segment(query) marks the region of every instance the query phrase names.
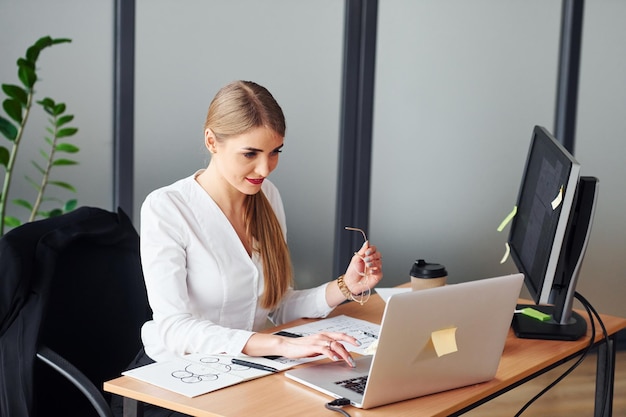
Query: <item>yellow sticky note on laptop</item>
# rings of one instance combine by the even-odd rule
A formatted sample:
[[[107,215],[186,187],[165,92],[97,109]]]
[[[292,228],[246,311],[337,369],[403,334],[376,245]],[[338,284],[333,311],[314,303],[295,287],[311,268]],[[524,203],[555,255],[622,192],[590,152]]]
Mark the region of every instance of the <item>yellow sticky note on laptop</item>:
[[[457,352],[458,348],[456,342],[456,327],[452,327],[432,332],[431,335],[431,339],[437,355],[439,357],[452,353]]]

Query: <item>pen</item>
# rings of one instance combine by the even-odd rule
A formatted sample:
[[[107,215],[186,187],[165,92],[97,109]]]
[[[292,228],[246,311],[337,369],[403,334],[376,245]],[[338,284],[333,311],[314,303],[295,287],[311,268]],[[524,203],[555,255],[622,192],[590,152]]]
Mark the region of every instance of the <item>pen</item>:
[[[237,365],[246,366],[252,368],[266,371],[271,372],[277,372],[279,371],[275,368],[267,366],[257,363],[244,360],[235,358],[233,358],[232,360],[231,358],[231,363]]]
[[[372,333],[371,333],[364,331],[361,330],[361,333],[367,336],[371,337],[375,339],[378,339],[378,336]]]

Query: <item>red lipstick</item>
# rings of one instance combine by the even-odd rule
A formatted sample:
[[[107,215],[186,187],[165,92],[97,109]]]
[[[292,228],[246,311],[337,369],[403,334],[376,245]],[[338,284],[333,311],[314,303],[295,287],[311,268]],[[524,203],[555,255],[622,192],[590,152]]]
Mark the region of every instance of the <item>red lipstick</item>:
[[[253,179],[251,178],[246,178],[246,180],[255,185],[261,185],[264,180],[264,178]]]

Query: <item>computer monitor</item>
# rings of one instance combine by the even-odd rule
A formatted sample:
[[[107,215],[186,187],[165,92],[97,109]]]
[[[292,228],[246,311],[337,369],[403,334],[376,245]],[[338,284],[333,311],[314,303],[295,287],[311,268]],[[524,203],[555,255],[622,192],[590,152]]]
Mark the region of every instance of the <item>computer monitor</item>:
[[[532,307],[550,315],[551,320],[543,321],[520,314],[514,315],[513,328],[518,337],[540,339],[575,340],[586,334],[587,322],[572,309],[579,272],[587,245],[595,208],[598,182],[596,177],[580,177],[580,165],[568,151],[543,127],[535,125],[516,203],[517,211],[512,221],[508,242],[511,256],[519,271],[525,275],[525,285],[535,303]]]

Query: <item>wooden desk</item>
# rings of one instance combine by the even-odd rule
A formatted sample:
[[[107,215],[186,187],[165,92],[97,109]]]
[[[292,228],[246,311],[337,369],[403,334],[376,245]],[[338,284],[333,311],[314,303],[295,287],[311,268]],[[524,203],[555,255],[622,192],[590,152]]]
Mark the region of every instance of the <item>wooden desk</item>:
[[[137,411],[137,402],[145,402],[195,416],[312,416],[334,414],[323,407],[331,398],[291,380],[280,373],[253,380],[194,398],[189,398],[125,376],[104,383],[104,390],[125,397],[125,411],[132,415]],[[344,409],[353,417],[378,416],[441,416],[460,415],[501,394],[578,356],[589,345],[591,330],[589,325],[587,336],[577,341],[571,342],[519,339],[510,331],[496,376],[493,380],[471,386],[448,391],[367,410],[362,410],[349,406]],[[626,319],[600,315],[611,338],[608,349],[604,348],[604,344],[599,344],[598,371],[596,382],[596,413],[598,417],[604,396],[602,384],[597,383],[608,373],[611,382],[609,403],[605,407],[605,416],[611,416],[612,407],[615,354],[614,339],[615,333],[626,327]],[[385,302],[377,295],[373,295],[368,303],[363,306],[353,302],[340,305],[331,315],[344,314],[380,324]],[[272,331],[308,322],[302,319],[271,330]],[[602,340],[601,330],[597,325],[595,340]],[[607,357],[612,359],[609,366],[605,366]]]

